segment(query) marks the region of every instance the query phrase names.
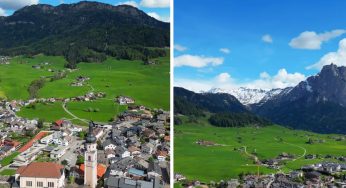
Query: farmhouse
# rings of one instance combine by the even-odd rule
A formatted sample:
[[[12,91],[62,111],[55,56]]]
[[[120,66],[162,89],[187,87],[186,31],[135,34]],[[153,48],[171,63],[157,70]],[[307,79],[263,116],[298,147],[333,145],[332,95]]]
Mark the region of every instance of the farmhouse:
[[[116,100],[117,100],[117,102],[121,105],[131,104],[135,103],[135,100],[129,97],[125,96],[118,96]]]
[[[71,83],[71,86],[79,87],[84,86],[85,82],[91,79],[89,77],[79,76],[78,76],[75,81]]]
[[[10,64],[10,58],[6,56],[0,56],[0,64]]]

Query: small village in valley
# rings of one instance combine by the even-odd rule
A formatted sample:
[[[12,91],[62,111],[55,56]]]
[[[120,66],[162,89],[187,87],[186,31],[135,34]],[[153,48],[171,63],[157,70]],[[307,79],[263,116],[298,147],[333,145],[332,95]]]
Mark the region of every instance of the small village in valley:
[[[33,98],[26,100],[15,100],[1,99],[0,104],[0,158],[1,162],[0,175],[0,187],[50,187],[54,188],[71,187],[148,188],[160,188],[169,187],[170,183],[170,113],[161,109],[152,109],[136,103],[135,99],[128,96],[118,96],[112,100],[114,104],[126,107],[124,111],[117,114],[108,122],[94,122],[90,119],[79,118],[67,109],[70,102],[87,102],[105,98],[106,94],[102,92],[89,91],[84,95],[66,98]],[[21,117],[17,114],[24,108],[31,108],[38,104],[53,104],[56,103],[62,104],[62,108],[74,119],[61,118],[51,122],[44,121],[38,118],[32,119]],[[85,85],[90,78],[79,76],[69,87],[79,87]],[[10,58],[0,57],[0,63],[8,66]],[[92,113],[98,111],[98,109],[91,109]]]

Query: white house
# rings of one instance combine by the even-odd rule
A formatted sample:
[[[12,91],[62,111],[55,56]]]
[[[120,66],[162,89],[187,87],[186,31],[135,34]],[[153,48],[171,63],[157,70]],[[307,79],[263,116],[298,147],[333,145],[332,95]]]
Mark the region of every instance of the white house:
[[[63,156],[66,152],[66,149],[68,149],[64,146],[60,146],[51,151],[50,156],[50,158],[54,159],[58,159]]]

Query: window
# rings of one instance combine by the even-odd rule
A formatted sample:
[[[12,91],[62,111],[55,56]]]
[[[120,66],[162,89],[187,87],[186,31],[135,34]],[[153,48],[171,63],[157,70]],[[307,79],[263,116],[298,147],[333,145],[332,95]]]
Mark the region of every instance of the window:
[[[88,161],[91,161],[91,156],[88,156]]]
[[[43,187],[43,182],[37,182],[37,187]]]
[[[54,182],[48,182],[48,187],[54,187]]]
[[[26,181],[26,186],[31,187],[32,185],[32,181]]]

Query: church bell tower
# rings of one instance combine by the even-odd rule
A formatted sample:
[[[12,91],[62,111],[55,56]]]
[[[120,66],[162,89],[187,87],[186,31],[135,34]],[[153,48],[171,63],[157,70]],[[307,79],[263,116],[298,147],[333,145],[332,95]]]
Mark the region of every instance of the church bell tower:
[[[86,138],[85,147],[85,159],[84,163],[85,167],[84,174],[84,185],[88,187],[95,188],[97,184],[97,149],[96,138],[93,134],[93,130],[94,124],[95,123],[91,122],[89,124],[89,130],[88,134]]]

